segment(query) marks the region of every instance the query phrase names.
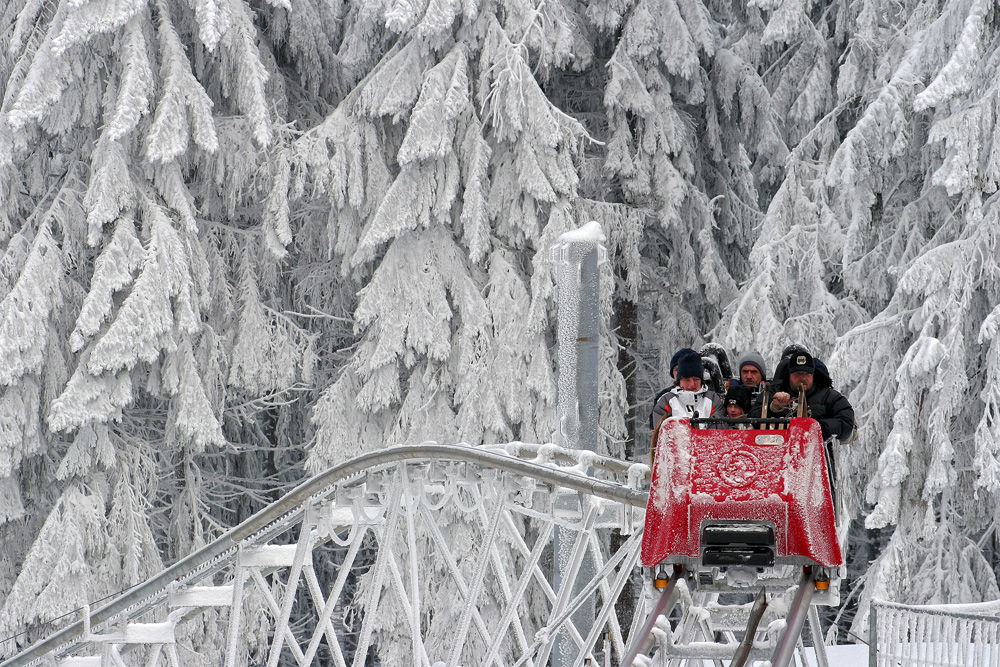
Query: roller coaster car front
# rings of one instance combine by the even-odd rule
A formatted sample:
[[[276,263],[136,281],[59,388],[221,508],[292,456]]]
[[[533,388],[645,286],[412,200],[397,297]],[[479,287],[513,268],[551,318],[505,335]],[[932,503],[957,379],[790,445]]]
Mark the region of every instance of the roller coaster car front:
[[[824,445],[819,424],[810,418],[793,418],[785,430],[750,430],[694,429],[688,419],[670,418],[661,424],[658,440],[642,546],[642,564],[649,567],[665,563],[680,564],[694,570],[735,567],[768,568],[777,565],[817,566],[835,571],[843,561],[836,530]]]

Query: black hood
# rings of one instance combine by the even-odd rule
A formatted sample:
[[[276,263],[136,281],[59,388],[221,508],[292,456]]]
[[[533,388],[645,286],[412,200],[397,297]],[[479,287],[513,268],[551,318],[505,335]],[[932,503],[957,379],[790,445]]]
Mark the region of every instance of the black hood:
[[[784,357],[778,364],[771,386],[771,394],[782,392],[793,393],[790,386],[788,367],[788,357]],[[813,391],[824,388],[832,387],[832,381],[827,368],[822,361],[814,357],[814,363],[815,369],[814,376]]]

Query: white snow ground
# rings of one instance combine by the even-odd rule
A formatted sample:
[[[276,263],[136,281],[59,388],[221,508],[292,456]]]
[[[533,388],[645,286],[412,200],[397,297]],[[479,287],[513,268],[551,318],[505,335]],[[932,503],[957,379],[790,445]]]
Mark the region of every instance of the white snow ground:
[[[869,657],[868,648],[865,644],[832,645],[827,647],[827,657],[831,667],[869,667]],[[818,667],[813,649],[810,647],[806,647],[806,656],[809,662],[809,667]],[[752,663],[752,667],[761,667],[771,663],[757,661]]]
[[[843,645],[827,646],[827,656],[831,667],[869,667],[869,650],[867,645],[861,644],[849,644]],[[809,663],[809,667],[818,667],[813,649],[807,646],[806,652]]]

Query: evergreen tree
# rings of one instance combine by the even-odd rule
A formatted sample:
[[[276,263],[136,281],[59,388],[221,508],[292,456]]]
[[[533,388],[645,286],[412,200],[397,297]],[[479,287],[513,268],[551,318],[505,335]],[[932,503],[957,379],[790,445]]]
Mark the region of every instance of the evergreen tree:
[[[601,357],[601,451],[638,456],[648,398],[668,381],[667,360],[676,348],[714,338],[740,352],[754,347],[774,362],[786,343],[803,342],[828,363],[837,385],[849,392],[862,425],[857,442],[840,450],[845,509],[872,527],[899,526],[868,578],[868,594],[910,601],[965,601],[999,594],[979,544],[995,529],[1000,477],[997,227],[996,34],[991,8],[979,0],[920,3],[759,0],[743,5],[693,0],[421,0],[403,1],[235,0],[12,0],[0,9],[0,425],[0,537],[9,566],[0,575],[0,631],[28,642],[61,612],[134,584],[247,516],[302,476],[361,452],[403,442],[549,441],[555,426],[554,282],[549,250],[560,234],[594,219],[608,235]],[[46,581],[72,584],[64,596]]]
[[[836,383],[849,392],[861,425],[857,442],[839,450],[839,474],[848,482],[844,499],[850,516],[862,515],[869,529],[897,525],[884,552],[868,573],[862,607],[874,596],[915,603],[971,601],[997,597],[996,577],[975,539],[990,527],[996,508],[993,384],[994,328],[990,314],[997,302],[994,191],[991,162],[992,130],[992,86],[980,85],[995,54],[986,8],[978,3],[947,3],[939,10],[912,2],[887,14],[882,2],[848,5],[830,4],[816,28],[829,27],[836,87],[827,94],[823,115],[795,146],[785,180],[772,202],[752,252],[762,269],[729,308],[718,332],[739,348],[751,346],[773,353],[789,342],[804,342],[828,362]],[[865,631],[866,613],[857,615],[855,632]],[[772,14],[765,35],[780,11]]]
[[[2,537],[10,562],[3,581],[0,629],[25,644],[45,631],[48,622],[87,603],[140,582],[262,505],[254,491],[290,483],[300,475],[286,453],[289,438],[301,440],[303,419],[284,406],[311,380],[316,335],[286,316],[273,239],[290,241],[278,196],[265,211],[254,203],[283,186],[280,155],[287,155],[289,136],[273,103],[278,68],[274,56],[259,50],[260,32],[250,8],[244,2],[7,2],[0,31],[0,236],[2,240],[0,317],[4,354],[0,376],[3,428]],[[241,290],[241,305],[232,296],[241,271],[267,288]],[[266,345],[271,368],[246,362]],[[234,481],[246,494],[228,495]],[[240,405],[263,401],[249,412]]]

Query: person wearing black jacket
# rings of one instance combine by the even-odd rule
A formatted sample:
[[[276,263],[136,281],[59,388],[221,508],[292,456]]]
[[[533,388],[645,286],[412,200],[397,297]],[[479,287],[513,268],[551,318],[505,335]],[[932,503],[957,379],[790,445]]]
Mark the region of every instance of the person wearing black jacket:
[[[853,408],[847,398],[832,387],[832,381],[824,365],[817,363],[807,351],[796,351],[787,358],[787,363],[780,364],[771,386],[773,394],[768,409],[768,416],[778,418],[792,417],[795,413],[794,401],[798,398],[800,386],[805,389],[809,416],[819,422],[824,440],[834,437],[841,441],[849,440],[854,430],[855,417]],[[758,396],[754,403],[753,414],[759,415],[762,404],[762,396]]]

